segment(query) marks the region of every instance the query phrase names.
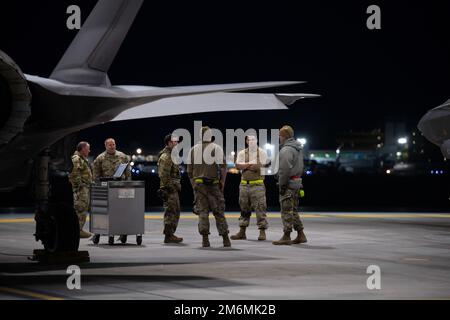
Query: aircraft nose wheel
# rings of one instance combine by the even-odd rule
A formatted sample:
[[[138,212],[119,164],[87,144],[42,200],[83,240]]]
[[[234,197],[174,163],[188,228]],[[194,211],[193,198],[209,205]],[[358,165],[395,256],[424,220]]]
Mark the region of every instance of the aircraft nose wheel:
[[[136,237],[136,241],[137,245],[141,245],[142,243],[142,235],[137,235]]]
[[[109,245],[113,245],[114,243],[114,236],[109,236],[108,241]]]

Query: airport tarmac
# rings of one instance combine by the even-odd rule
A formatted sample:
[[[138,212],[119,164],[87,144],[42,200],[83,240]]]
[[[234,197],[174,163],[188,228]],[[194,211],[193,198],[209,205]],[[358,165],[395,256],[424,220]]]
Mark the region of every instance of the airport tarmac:
[[[212,218],[211,223],[211,248],[201,248],[201,239],[197,230],[197,218],[191,213],[183,212],[176,235],[184,237],[184,243],[179,245],[163,244],[161,213],[146,213],[146,231],[142,246],[136,246],[134,237],[130,236],[128,244],[108,245],[105,236],[97,247],[86,239],[81,239],[80,250],[89,250],[91,263],[81,264],[81,289],[69,290],[66,285],[67,277],[66,266],[45,267],[27,260],[33,250],[43,247],[33,239],[34,222],[31,214],[0,215],[0,299],[285,299],[450,299],[450,214],[404,213],[379,212],[375,213],[304,213],[303,217],[308,244],[287,246],[273,246],[270,241],[280,238],[282,231],[279,213],[269,213],[268,241],[257,241],[256,219],[252,217],[251,225],[247,232],[248,240],[232,241],[232,248],[223,248]],[[381,273],[381,288],[369,290],[367,286],[367,268],[372,265],[379,266]],[[231,234],[238,230],[238,213],[227,213]]]

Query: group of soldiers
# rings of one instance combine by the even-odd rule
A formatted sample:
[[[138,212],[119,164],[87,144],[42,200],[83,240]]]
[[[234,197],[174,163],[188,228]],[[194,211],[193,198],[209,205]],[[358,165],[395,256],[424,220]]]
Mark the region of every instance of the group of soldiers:
[[[210,127],[201,127],[200,141],[192,147],[188,155],[187,171],[194,194],[193,212],[198,216],[198,230],[202,238],[202,247],[210,247],[209,237],[210,231],[209,212],[214,215],[218,232],[223,239],[223,247],[231,247],[231,240],[245,240],[252,211],[256,213],[259,232],[258,240],[262,241],[266,240],[267,218],[266,191],[264,183],[265,176],[263,169],[267,164],[267,153],[258,146],[256,135],[247,135],[246,140],[247,147],[238,153],[236,159],[236,168],[241,171],[241,180],[239,194],[239,203],[242,211],[239,220],[240,231],[230,237],[225,212],[224,190],[227,172],[227,167],[223,149],[212,141],[212,133]],[[284,235],[277,241],[273,241],[273,245],[289,245],[307,242],[298,210],[299,192],[302,188],[303,158],[302,146],[294,137],[294,129],[286,125],[279,130],[280,145],[278,174],[277,174],[279,197]],[[92,171],[88,161],[91,146],[86,142],[80,142],[72,158],[73,168],[69,178],[72,185],[74,200],[74,208],[79,218],[80,238],[99,237],[83,230],[89,209],[90,185],[101,177],[111,177],[119,165],[130,161],[128,156],[117,150],[115,140],[109,137],[105,142],[105,151],[95,159]],[[180,207],[181,179],[180,168],[172,156],[172,150],[178,145],[178,137],[170,134],[164,138],[165,147],[158,155],[158,173],[160,180],[160,186],[158,193],[164,203],[164,243],[180,243],[184,239],[175,235],[180,217]],[[215,161],[204,161],[204,149],[213,155]],[[124,174],[123,179],[131,179],[129,168]],[[294,229],[298,235],[292,241],[291,234]]]
[[[78,216],[80,228],[80,238],[99,237],[99,235],[92,235],[88,232],[83,230],[90,207],[90,188],[92,183],[97,180],[104,177],[112,177],[120,164],[129,163],[129,157],[122,152],[116,150],[116,143],[113,138],[109,138],[104,141],[105,151],[98,155],[93,164],[93,170],[88,162],[88,158],[90,151],[90,143],[83,141],[78,143],[76,150],[72,157],[72,170],[69,176],[69,180],[72,185],[74,205],[74,208]],[[131,173],[128,168],[123,175],[124,179],[131,180]]]
[[[194,194],[194,206],[193,211],[198,217],[198,230],[202,237],[202,247],[210,247],[209,236],[210,232],[209,213],[214,215],[218,232],[223,239],[223,247],[231,247],[227,221],[224,213],[225,209],[224,189],[227,171],[226,162],[222,148],[213,142],[210,127],[201,127],[201,140],[191,148],[188,157],[187,171]],[[279,167],[277,175],[279,191],[279,197],[284,235],[277,241],[273,241],[273,245],[287,245],[303,243],[307,242],[298,210],[299,193],[302,188],[303,158],[302,146],[294,137],[294,130],[288,125],[281,127],[279,135],[281,146],[279,154]],[[258,147],[256,135],[248,135],[245,140],[248,147],[238,153],[236,160],[236,166],[241,172],[241,179],[239,195],[239,201],[241,209],[241,215],[239,219],[240,232],[231,236],[232,240],[246,240],[246,229],[249,225],[251,214],[255,210],[259,232],[258,240],[262,241],[266,240],[266,230],[268,226],[266,214],[266,191],[264,183],[265,176],[262,169],[267,163],[267,155],[265,151]],[[178,137],[169,134],[165,138],[165,148],[159,153],[158,172],[160,179],[160,190],[164,203],[164,225],[165,243],[178,243],[184,240],[175,235],[180,215],[180,206],[179,195],[181,188],[179,166],[173,161],[172,150],[178,145]],[[214,155],[215,161],[211,162],[205,161],[203,153],[205,149]],[[292,240],[291,235],[293,228],[297,233],[297,237]]]

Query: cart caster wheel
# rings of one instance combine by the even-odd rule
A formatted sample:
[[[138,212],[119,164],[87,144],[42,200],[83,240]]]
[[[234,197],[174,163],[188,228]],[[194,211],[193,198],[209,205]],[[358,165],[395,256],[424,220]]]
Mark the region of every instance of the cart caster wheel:
[[[136,237],[136,241],[137,245],[141,245],[142,243],[142,235],[137,235]]]
[[[95,234],[92,238],[92,240],[95,245],[99,244],[100,236],[99,234]]]
[[[109,236],[109,237],[108,241],[109,245],[113,245],[114,243],[114,236]]]
[[[123,244],[125,244],[127,241],[127,235],[121,235],[119,238],[120,242]]]

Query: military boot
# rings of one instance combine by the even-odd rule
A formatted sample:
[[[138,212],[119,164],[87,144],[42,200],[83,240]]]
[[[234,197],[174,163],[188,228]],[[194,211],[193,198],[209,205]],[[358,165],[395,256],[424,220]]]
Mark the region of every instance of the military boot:
[[[284,234],[281,239],[277,241],[276,241],[271,242],[275,245],[291,245],[292,243],[290,235],[290,232],[284,232]]]
[[[210,247],[210,244],[208,235],[202,235],[203,239],[202,240],[202,247]]]
[[[260,233],[258,239],[259,241],[263,241],[266,240],[266,236],[265,229],[260,229]]]
[[[89,238],[93,235],[91,234],[90,233],[83,230],[80,230],[80,238]]]
[[[244,227],[240,227],[240,231],[236,234],[231,236],[231,239],[234,240],[245,240],[246,238],[246,228]]]
[[[231,247],[231,242],[229,237],[228,234],[224,234],[226,235],[223,235],[223,246],[226,247]]]
[[[291,242],[294,244],[306,243],[307,241],[307,239],[303,231],[304,230],[299,230],[298,233],[297,237]]]
[[[183,240],[183,238],[178,237],[173,234],[169,234],[171,235],[165,235],[164,243],[181,243]]]

